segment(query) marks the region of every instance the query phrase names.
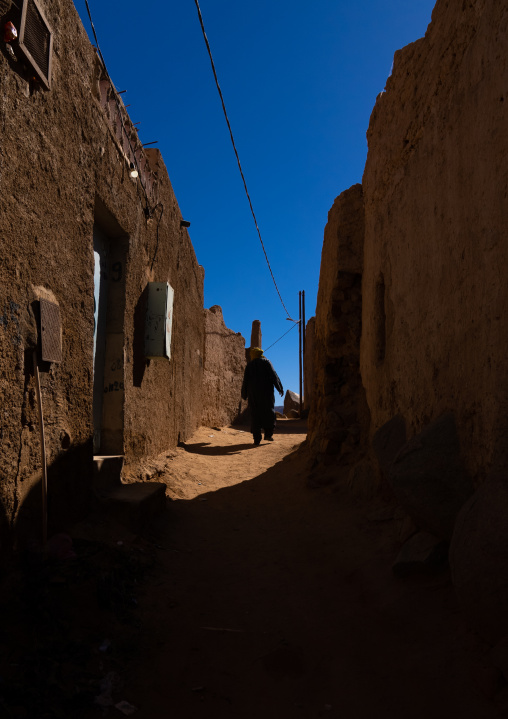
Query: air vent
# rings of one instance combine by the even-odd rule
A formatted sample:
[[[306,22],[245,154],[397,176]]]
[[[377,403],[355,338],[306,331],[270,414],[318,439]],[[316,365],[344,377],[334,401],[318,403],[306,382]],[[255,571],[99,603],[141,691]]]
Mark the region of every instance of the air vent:
[[[60,313],[59,306],[44,299],[40,299],[40,322],[41,344],[41,357],[43,361],[59,363],[62,361],[61,330]]]
[[[24,0],[22,14],[19,38],[19,47],[45,86],[49,89],[51,84],[52,44],[53,38],[51,29],[45,17],[36,0]]]

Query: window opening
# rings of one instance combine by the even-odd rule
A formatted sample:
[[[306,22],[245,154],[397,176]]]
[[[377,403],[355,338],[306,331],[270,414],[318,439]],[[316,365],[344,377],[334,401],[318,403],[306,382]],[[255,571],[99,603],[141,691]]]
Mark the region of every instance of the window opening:
[[[94,423],[94,454],[109,455],[123,455],[124,411],[124,326],[125,304],[125,277],[128,243],[125,239],[109,237],[100,225],[94,224],[94,256],[95,260],[94,287],[95,320],[94,333],[93,417]]]
[[[37,74],[42,83],[49,89],[51,85],[51,78],[52,56],[53,33],[45,17],[36,0],[25,0],[22,11],[19,36],[19,47],[22,52]]]

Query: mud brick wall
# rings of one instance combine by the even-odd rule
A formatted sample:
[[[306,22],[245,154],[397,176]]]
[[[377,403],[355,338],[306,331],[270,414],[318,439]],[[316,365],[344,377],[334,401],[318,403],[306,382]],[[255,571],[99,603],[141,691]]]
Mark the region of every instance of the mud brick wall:
[[[315,323],[312,401],[309,416],[309,439],[312,453],[318,460],[328,464],[352,458],[359,450],[366,438],[367,430],[365,425],[364,398],[359,369],[360,359],[359,355],[361,334],[363,246],[364,220],[362,185],[355,185],[337,198],[329,213],[324,236]]]
[[[304,370],[304,410],[309,411],[313,401],[314,383],[314,364],[315,342],[315,317],[311,317],[306,324],[305,335]]]
[[[130,178],[128,148],[107,79],[70,0],[39,0],[52,30],[54,40],[52,82],[50,91],[35,82],[27,65],[0,52],[0,252],[2,259],[0,266],[0,548],[23,524],[40,537],[40,444],[33,369],[33,350],[37,348],[41,378],[50,484],[50,531],[64,528],[86,510],[92,474],[94,419],[94,297],[94,234],[107,238],[100,273],[108,278],[111,310],[108,320],[109,343],[104,362],[104,385],[96,390],[109,410],[109,453],[125,454],[126,460],[158,453],[189,436],[200,423],[202,367],[204,340],[203,301],[203,269],[198,265],[188,232],[180,226],[181,214],[159,151],[138,151],[141,173],[137,180]],[[175,290],[171,360],[146,360],[143,349],[147,282],[169,282]],[[59,306],[62,362],[45,364],[40,358],[39,299],[46,299]],[[134,131],[124,108],[122,115],[132,139]],[[146,183],[147,196],[139,184]]]

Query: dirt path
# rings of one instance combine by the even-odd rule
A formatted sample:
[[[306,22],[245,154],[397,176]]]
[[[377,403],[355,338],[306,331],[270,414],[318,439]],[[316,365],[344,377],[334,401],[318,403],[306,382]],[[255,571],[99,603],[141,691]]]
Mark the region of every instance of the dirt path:
[[[378,500],[370,503],[354,498],[340,485],[318,490],[306,486],[304,455],[295,451],[305,437],[303,427],[297,423],[281,427],[274,443],[252,448],[250,434],[234,429],[203,429],[168,459],[161,479],[167,483],[172,502],[158,535],[160,565],[154,581],[148,583],[140,604],[143,626],[141,645],[127,677],[126,699],[138,708],[137,719],[213,719],[221,717],[279,719],[330,717],[345,719],[446,719],[453,717],[484,719],[500,715],[471,679],[482,649],[463,624],[447,574],[404,581],[393,577],[390,566],[397,552],[398,521]]]

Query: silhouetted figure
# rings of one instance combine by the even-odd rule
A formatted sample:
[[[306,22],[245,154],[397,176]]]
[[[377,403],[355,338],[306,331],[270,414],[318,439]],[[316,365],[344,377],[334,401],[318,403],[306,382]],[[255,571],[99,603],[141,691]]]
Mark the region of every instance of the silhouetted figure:
[[[251,361],[247,365],[245,370],[241,393],[243,399],[248,401],[251,414],[251,430],[255,446],[260,445],[263,429],[265,440],[273,441],[273,434],[275,426],[275,406],[274,387],[283,397],[283,389],[282,384],[270,361],[263,356],[263,350],[254,346],[250,351]]]

